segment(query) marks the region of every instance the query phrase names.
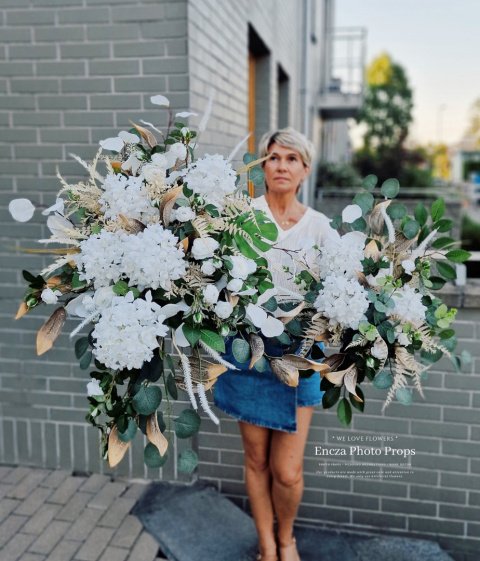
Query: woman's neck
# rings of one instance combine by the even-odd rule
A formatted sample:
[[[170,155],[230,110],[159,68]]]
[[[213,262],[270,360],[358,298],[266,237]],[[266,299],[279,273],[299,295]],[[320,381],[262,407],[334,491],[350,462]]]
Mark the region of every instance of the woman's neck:
[[[265,194],[265,198],[271,210],[278,212],[280,214],[284,214],[287,210],[292,210],[299,205],[299,203],[294,192],[280,193],[269,191]]]

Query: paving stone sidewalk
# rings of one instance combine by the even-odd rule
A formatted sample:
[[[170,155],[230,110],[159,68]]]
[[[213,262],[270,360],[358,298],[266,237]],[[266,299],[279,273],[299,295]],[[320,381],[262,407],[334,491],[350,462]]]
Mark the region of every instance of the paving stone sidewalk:
[[[158,561],[164,558],[159,552],[159,545],[151,535],[145,531],[138,518],[129,514],[134,505],[146,489],[146,484],[119,481],[105,475],[73,475],[67,471],[0,466],[0,561]]]

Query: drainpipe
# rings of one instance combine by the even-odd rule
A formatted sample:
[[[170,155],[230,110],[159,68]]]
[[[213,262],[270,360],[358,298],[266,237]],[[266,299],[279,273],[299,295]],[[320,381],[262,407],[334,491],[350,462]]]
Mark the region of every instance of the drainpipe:
[[[308,138],[310,138],[309,115],[308,82],[308,60],[310,36],[308,22],[309,4],[309,0],[303,0],[303,10],[302,33],[303,40],[302,49],[302,62],[301,66],[302,70],[301,79],[301,87],[300,91],[301,97],[301,116],[301,132]],[[307,206],[309,203],[311,187],[311,176],[309,176],[303,185],[301,192],[301,202]]]

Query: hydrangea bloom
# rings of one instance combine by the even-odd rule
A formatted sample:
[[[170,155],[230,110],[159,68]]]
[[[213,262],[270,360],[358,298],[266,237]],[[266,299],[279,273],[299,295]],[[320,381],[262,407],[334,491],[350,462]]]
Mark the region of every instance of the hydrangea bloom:
[[[102,204],[101,209],[107,219],[116,219],[121,214],[128,218],[132,218],[144,222],[148,222],[148,216],[158,216],[158,209],[154,207],[143,185],[141,177],[126,177],[122,174],[107,176],[103,186],[104,192],[99,199],[99,203]]]
[[[428,308],[421,303],[423,295],[410,286],[409,285],[405,285],[394,292],[393,296],[395,304],[395,308],[389,310],[389,315],[394,316],[398,316],[404,323],[411,323],[414,327],[418,326],[425,321],[425,313]]]
[[[157,338],[166,336],[169,328],[162,323],[166,317],[159,312],[160,306],[152,301],[151,291],[147,293],[145,301],[140,298],[134,299],[133,293],[129,292],[125,297],[121,296],[114,298],[110,307],[103,310],[102,315],[92,334],[96,340],[93,352],[98,361],[113,369],[129,369],[140,368],[144,362],[149,362],[153,356],[153,350],[159,346]]]
[[[364,257],[365,236],[357,232],[351,232],[339,238],[335,238],[331,237],[327,239],[321,249],[321,254],[318,260],[318,264],[321,277],[326,277],[330,275],[334,275],[347,278],[356,278],[355,270],[362,271],[361,261]]]
[[[356,279],[350,279],[328,275],[323,282],[324,287],[319,293],[314,305],[318,312],[322,312],[329,319],[332,326],[339,324],[343,329],[347,328],[358,329],[359,324],[365,317],[365,313],[370,305],[367,296],[367,291],[360,285]]]
[[[123,254],[121,260],[122,273],[128,278],[130,286],[138,286],[140,291],[147,287],[155,288],[161,287],[165,290],[171,290],[171,281],[179,279],[186,274],[187,263],[182,247],[176,247],[179,241],[178,237],[174,236],[170,231],[165,229],[159,224],[149,225],[139,234],[128,234],[124,233],[121,237]]]
[[[79,279],[89,282],[94,281],[94,287],[97,289],[114,283],[121,278],[122,272],[121,262],[122,250],[120,237],[115,233],[102,230],[99,234],[95,234],[80,243],[81,253],[73,255],[73,259],[79,272]]]
[[[220,154],[210,155],[206,154],[204,158],[200,158],[196,160],[195,164],[190,167],[185,176],[184,181],[188,183],[188,188],[202,197],[205,204],[212,204],[221,211],[224,205],[224,197],[235,192],[236,173],[230,164]]]

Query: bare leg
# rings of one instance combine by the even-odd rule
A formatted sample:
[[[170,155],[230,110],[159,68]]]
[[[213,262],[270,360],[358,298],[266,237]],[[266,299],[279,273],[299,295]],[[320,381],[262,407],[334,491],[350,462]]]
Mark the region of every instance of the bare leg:
[[[269,453],[272,430],[245,422],[239,420],[239,425],[245,453],[245,478],[246,488],[249,498],[253,517],[259,538],[259,548],[262,555],[276,556],[276,545],[273,528],[274,520],[274,515],[271,492],[271,474],[269,464]]]
[[[280,431],[273,432],[270,448],[270,468],[273,476],[272,491],[272,498],[277,519],[277,532],[279,547],[286,547],[292,543],[293,525],[301,500],[303,492],[303,463],[304,451],[314,407],[298,407],[297,412],[297,433],[293,434]]]

